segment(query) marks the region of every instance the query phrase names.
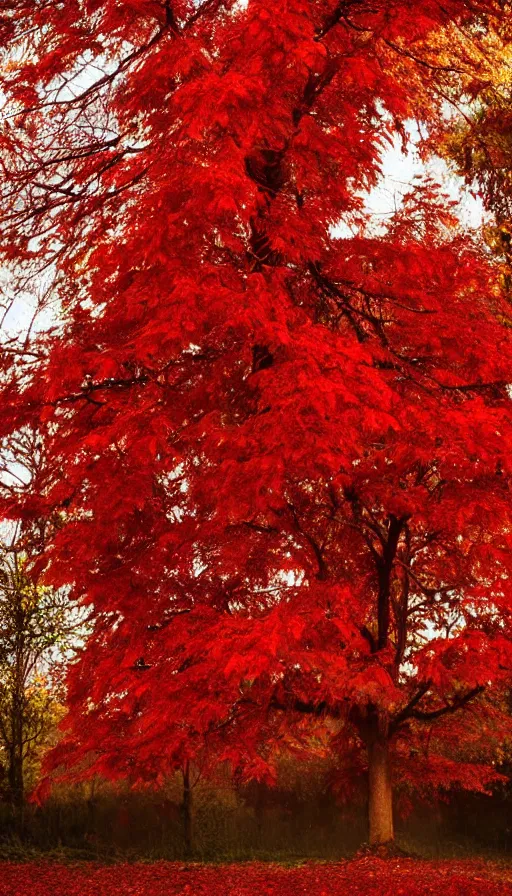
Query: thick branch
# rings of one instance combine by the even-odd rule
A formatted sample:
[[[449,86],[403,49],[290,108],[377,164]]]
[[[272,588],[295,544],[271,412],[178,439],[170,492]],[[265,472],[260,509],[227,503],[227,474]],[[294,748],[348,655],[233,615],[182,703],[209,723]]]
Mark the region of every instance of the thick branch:
[[[98,383],[89,383],[79,392],[67,396],[63,396],[48,402],[48,405],[55,406],[66,403],[75,403],[82,400],[91,401],[91,393],[118,388],[129,388],[135,385],[146,385],[149,379],[146,374],[141,376],[128,379],[121,379],[111,378]],[[102,402],[94,402],[98,404],[102,404]]]
[[[365,0],[340,0],[320,28],[318,28],[315,34],[315,40],[320,41],[343,19],[353,6],[360,5]]]
[[[437,710],[427,711],[414,710],[410,713],[410,717],[422,721],[431,721],[451,713],[455,712],[467,704],[485,690],[484,686],[479,685],[472,689],[463,696],[454,702],[446,705]]]
[[[389,519],[388,535],[382,556],[377,564],[379,586],[377,612],[378,624],[378,637],[377,642],[379,651],[387,646],[389,633],[390,615],[391,575],[399,540],[405,520],[391,515]]]
[[[391,735],[395,733],[403,722],[407,720],[411,715],[415,708],[429,690],[432,682],[430,680],[421,685],[416,693],[406,705],[391,722],[389,730]]]
[[[303,536],[313,550],[318,567],[317,578],[321,581],[326,581],[328,577],[328,570],[324,555],[322,548],[310,534],[304,530],[300,523],[295,507],[289,501],[288,504],[289,509],[293,518],[296,530]]]

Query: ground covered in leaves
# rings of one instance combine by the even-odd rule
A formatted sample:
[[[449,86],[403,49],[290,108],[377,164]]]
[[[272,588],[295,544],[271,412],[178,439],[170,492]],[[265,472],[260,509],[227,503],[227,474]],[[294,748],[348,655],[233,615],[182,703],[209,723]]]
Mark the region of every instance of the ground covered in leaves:
[[[259,863],[216,865],[169,863],[99,865],[94,863],[62,864],[52,862],[0,863],[0,896],[197,896],[295,896],[300,893],[309,896],[386,896],[422,896],[427,893],[449,896],[501,896],[512,893],[512,865],[473,861],[424,861],[408,859],[385,860],[370,857],[348,862],[332,863],[308,863],[293,867]]]

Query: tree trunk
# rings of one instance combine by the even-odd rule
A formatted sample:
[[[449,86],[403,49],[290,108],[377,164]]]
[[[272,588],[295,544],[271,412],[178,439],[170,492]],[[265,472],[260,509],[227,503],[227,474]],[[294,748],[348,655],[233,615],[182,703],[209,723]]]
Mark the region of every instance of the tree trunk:
[[[183,799],[182,806],[183,830],[185,850],[185,856],[190,857],[193,852],[193,835],[192,812],[192,790],[190,782],[190,764],[187,760],[182,770],[183,778]]]
[[[390,843],[394,838],[391,774],[390,767],[389,743],[386,737],[377,737],[368,744],[369,776],[369,839],[370,847]]]
[[[10,800],[16,829],[18,834],[22,833],[24,818],[24,788],[23,757],[22,750],[17,749],[17,745],[12,745],[9,754],[8,778],[10,795]]]

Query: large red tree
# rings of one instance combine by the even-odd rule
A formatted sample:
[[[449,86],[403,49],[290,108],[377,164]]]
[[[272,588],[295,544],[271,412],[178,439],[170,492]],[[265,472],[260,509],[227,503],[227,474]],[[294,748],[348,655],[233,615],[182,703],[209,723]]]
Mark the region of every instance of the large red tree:
[[[267,0],[75,0],[64,4],[14,0],[0,20],[8,49],[1,87],[9,99],[2,137],[4,256],[25,288],[43,271],[53,269],[60,311],[56,326],[4,367],[7,433],[36,418],[62,477],[51,489],[35,482],[30,499],[4,502],[6,514],[52,516],[58,530],[43,558],[48,582],[73,584],[73,595],[95,605],[96,629],[70,680],[69,730],[54,760],[76,764],[88,754],[87,773],[157,779],[210,742],[247,775],[271,774],[274,749],[290,736],[307,739],[319,725],[335,750],[365,749],[369,771],[370,841],[377,844],[393,839],[392,778],[483,788],[494,772],[471,761],[498,716],[491,703],[511,671],[510,397],[511,341],[494,271],[474,236],[463,231],[449,202],[429,179],[415,185],[385,227],[373,227],[363,197],[379,181],[385,143],[406,136],[404,121],[415,117],[432,136],[441,130],[448,99],[487,76],[473,49],[504,4],[479,2],[289,0],[277,8]],[[472,736],[464,763],[455,748],[465,733]]]

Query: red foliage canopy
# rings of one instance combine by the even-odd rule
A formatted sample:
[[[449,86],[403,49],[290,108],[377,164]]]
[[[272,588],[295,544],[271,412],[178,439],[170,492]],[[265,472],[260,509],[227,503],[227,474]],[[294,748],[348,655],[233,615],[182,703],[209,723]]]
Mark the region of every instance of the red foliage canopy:
[[[7,514],[55,517],[57,533],[42,559],[49,582],[73,584],[73,593],[96,607],[97,628],[71,676],[69,732],[54,759],[76,762],[94,753],[87,771],[155,780],[208,741],[248,774],[272,775],[272,749],[306,731],[343,747],[366,742],[382,794],[388,788],[387,744],[392,743],[406,779],[422,722],[430,723],[424,782],[482,787],[494,774],[472,763],[496,716],[484,694],[498,694],[511,669],[511,437],[509,310],[499,294],[492,265],[476,239],[462,229],[451,204],[431,180],[416,184],[384,228],[371,228],[363,195],[379,181],[383,149],[415,117],[434,133],[442,118],[446,95],[482,78],[469,52],[504,5],[487,2],[378,0],[370,6],[351,0],[290,0],[277,9],[269,0],[76,0],[62,4],[15,0],[0,20],[11,53],[1,81],[11,109],[2,134],[4,257],[26,278],[53,264],[62,311],[57,328],[35,339],[27,363],[6,361],[4,435],[35,420],[61,479],[51,486],[35,479],[29,500],[5,501]],[[454,756],[463,731],[472,738],[465,755]]]

